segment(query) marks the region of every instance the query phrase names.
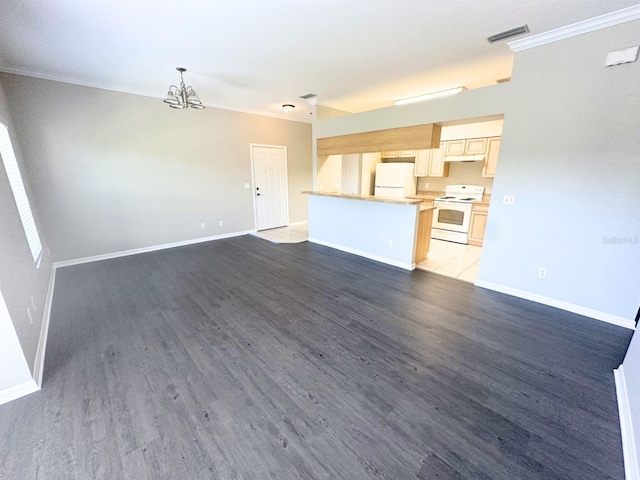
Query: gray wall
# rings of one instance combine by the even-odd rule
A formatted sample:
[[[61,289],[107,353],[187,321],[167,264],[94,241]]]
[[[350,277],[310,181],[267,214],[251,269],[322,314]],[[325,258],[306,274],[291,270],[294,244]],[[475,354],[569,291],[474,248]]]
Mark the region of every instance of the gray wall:
[[[302,123],[211,108],[200,111],[176,111],[156,99],[14,75],[2,74],[2,78],[23,150],[28,161],[27,165],[51,245],[53,260],[61,261],[247,230],[254,229],[253,192],[244,188],[244,182],[251,182],[250,143],[284,145],[288,147],[288,168],[290,223],[307,220],[307,198],[299,193],[312,187],[311,124]]]
[[[3,296],[22,350],[32,374],[34,370],[36,353],[42,324],[45,301],[52,268],[51,261],[47,252],[47,241],[37,206],[34,200],[34,193],[25,164],[28,159],[20,144],[8,105],[2,83],[0,83],[0,121],[8,127],[13,145],[44,250],[44,256],[38,269],[35,264],[30,251],[4,167],[0,165],[0,288]],[[31,296],[36,307],[35,312],[32,317],[33,323],[28,319],[27,310],[31,305]],[[9,374],[16,364],[2,364],[0,370]],[[3,343],[8,338],[0,338],[0,348],[3,348]],[[20,363],[25,361],[16,355],[15,362]]]
[[[596,312],[599,317],[621,317],[631,322],[640,302],[640,244],[603,244],[603,237],[636,238],[640,235],[640,162],[640,91],[637,87],[640,76],[640,62],[607,69],[603,67],[606,52],[637,44],[640,22],[634,21],[526,51],[517,53],[511,82],[461,93],[457,96],[329,119],[314,121],[314,139],[323,137],[425,123],[442,122],[504,114],[501,151],[492,191],[492,201],[478,280],[560,303],[571,304],[586,312]],[[516,195],[516,204],[512,207],[501,206],[500,200],[504,194]],[[539,266],[549,269],[545,281],[537,276]]]
[[[511,100],[505,116],[501,148],[479,276],[481,280],[555,299],[632,320],[640,304],[640,92],[640,62],[611,68],[603,68],[607,52],[639,43],[640,21],[634,21],[518,53],[513,67]],[[503,206],[499,201],[504,194],[516,195],[514,207]],[[605,238],[633,239],[627,243],[606,243]],[[548,269],[547,279],[537,278],[540,266]]]

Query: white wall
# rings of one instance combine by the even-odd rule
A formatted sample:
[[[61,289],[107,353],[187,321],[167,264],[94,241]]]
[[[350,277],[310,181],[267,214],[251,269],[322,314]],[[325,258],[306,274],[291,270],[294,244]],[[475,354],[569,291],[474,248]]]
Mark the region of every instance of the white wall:
[[[450,162],[449,177],[420,177],[418,180],[418,190],[427,191],[444,191],[447,185],[456,184],[462,184],[479,185],[485,187],[485,194],[492,194],[493,178],[482,177],[483,162]]]
[[[640,153],[640,62],[604,69],[606,52],[639,43],[640,21],[634,21],[525,51],[516,54],[512,77],[511,101],[506,113],[501,148],[478,280],[586,308],[585,313],[600,317],[633,320],[640,304]],[[500,201],[504,194],[516,195],[514,207],[503,206]],[[627,238],[633,241],[618,244],[606,243],[608,237]],[[547,268],[547,278],[538,278],[539,267]]]
[[[309,241],[326,245],[407,269],[414,269],[415,236],[418,211],[418,206],[397,204],[332,197],[309,195]]]
[[[439,123],[504,114],[501,151],[492,191],[493,197],[480,267],[479,280],[493,287],[505,288],[516,294],[555,304],[606,320],[632,323],[640,301],[640,248],[636,243],[605,244],[602,237],[637,238],[640,234],[640,170],[638,159],[640,148],[640,91],[637,87],[640,76],[640,62],[608,69],[603,67],[606,52],[637,44],[640,22],[633,21],[516,54],[512,82],[464,92],[456,96],[314,122],[314,140],[324,137],[426,123]],[[504,193],[516,195],[516,206],[504,207],[498,201]],[[548,277],[542,281],[537,275],[539,266],[548,268]]]
[[[26,158],[22,150],[7,102],[2,83],[0,83],[0,122],[7,126],[40,237],[44,250],[42,259],[38,268],[32,257],[4,166],[0,163],[0,335],[0,399],[3,390],[23,382],[27,372],[36,373],[36,356],[45,310],[46,297],[52,269],[51,260],[48,253],[48,241],[34,197],[31,180],[26,167]],[[32,315],[30,320],[26,309],[31,309]]]
[[[361,194],[366,195],[374,195],[375,179],[376,165],[381,162],[381,157],[380,153],[364,153],[362,156],[362,171]]]
[[[210,108],[198,111],[169,109],[161,100],[3,73],[2,78],[34,188],[55,261],[62,261],[254,229],[253,192],[243,186],[251,181],[250,143],[287,146],[290,223],[307,220],[307,197],[300,193],[311,188],[311,128],[309,124]]]
[[[339,192],[342,180],[342,155],[330,155],[320,159],[318,164],[317,177],[317,189],[320,191],[335,192]]]
[[[33,379],[29,369],[3,297],[0,291],[0,364],[2,367],[0,370],[0,404],[4,403],[5,398],[8,400],[13,399],[8,392]]]

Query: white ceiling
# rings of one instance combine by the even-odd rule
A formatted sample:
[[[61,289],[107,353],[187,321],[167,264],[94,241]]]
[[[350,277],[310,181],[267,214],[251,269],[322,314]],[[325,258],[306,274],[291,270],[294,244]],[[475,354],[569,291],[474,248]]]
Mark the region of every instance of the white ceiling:
[[[461,85],[472,88],[493,84],[495,80],[510,76],[513,56],[505,42],[489,45],[485,37],[528,23],[532,35],[637,4],[637,0],[430,0],[186,0],[164,4],[155,0],[50,0],[44,1],[2,0],[0,7],[0,70],[163,98],[169,85],[178,82],[177,65],[188,68],[185,78],[206,105],[284,117],[281,105],[290,102],[297,107],[287,118],[310,122],[311,105],[297,97],[309,93],[318,94],[318,102],[353,112],[388,106],[395,100]]]

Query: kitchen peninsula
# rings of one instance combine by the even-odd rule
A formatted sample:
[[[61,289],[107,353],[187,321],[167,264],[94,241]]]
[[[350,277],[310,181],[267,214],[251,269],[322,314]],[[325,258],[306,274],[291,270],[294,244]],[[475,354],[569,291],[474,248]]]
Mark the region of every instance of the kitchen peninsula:
[[[433,207],[422,205],[422,200],[406,198],[387,198],[378,196],[306,191],[302,193],[309,194],[309,241],[361,256],[409,270],[413,270],[416,264],[426,258],[430,243]]]

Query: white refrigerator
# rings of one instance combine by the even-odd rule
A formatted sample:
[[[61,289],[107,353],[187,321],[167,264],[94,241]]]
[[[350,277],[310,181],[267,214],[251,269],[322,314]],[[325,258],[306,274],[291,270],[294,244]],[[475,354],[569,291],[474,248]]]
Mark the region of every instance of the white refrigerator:
[[[398,198],[402,198],[416,194],[416,180],[414,176],[414,163],[397,163],[380,163],[376,165],[375,184],[375,196]]]

